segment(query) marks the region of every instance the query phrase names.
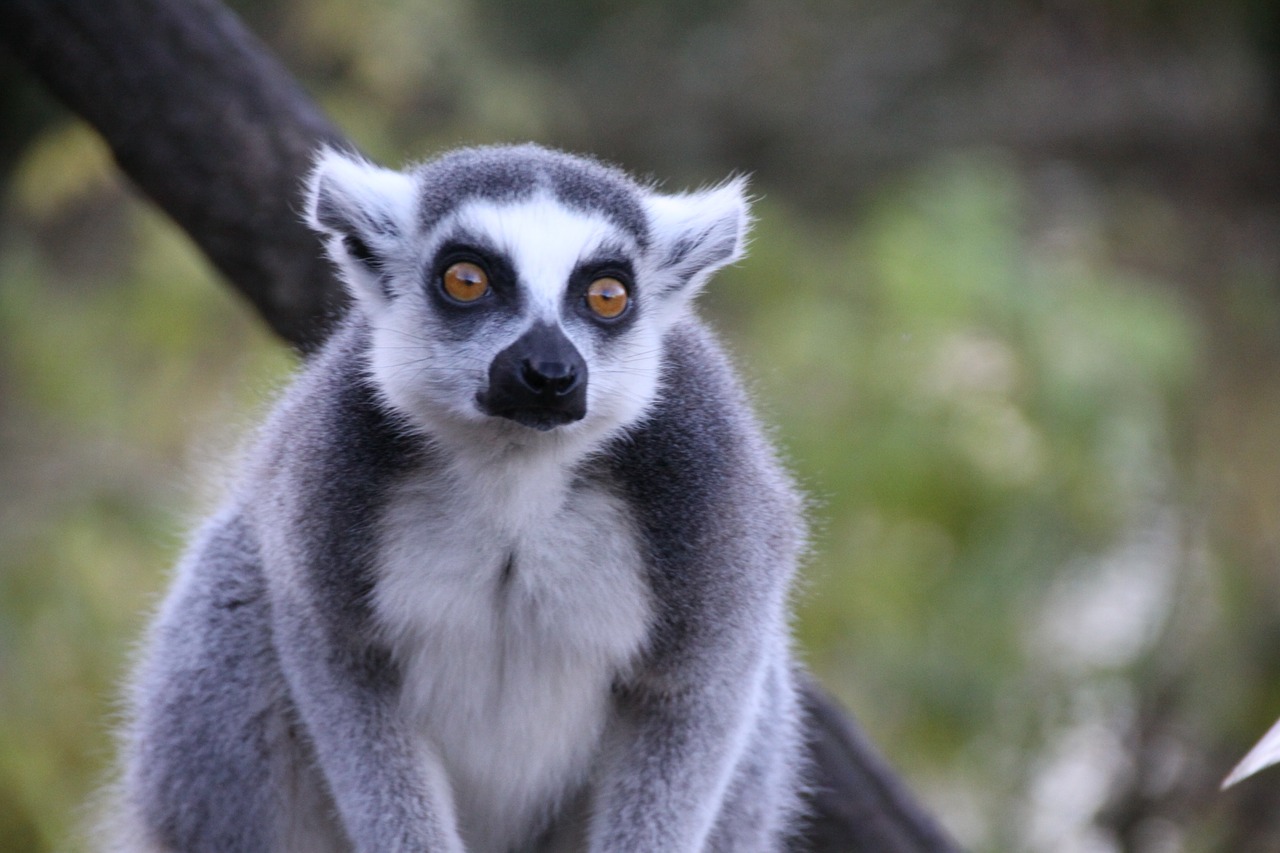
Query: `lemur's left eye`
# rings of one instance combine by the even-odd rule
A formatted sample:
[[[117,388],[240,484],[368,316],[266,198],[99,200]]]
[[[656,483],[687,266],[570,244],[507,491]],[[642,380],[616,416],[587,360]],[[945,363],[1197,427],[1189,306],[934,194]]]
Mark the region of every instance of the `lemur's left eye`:
[[[453,264],[447,268],[443,275],[442,285],[447,295],[460,302],[473,302],[484,296],[489,291],[489,279],[485,270],[475,263],[462,261]]]
[[[588,287],[586,293],[587,305],[593,313],[604,319],[614,319],[621,315],[628,305],[629,295],[626,287],[618,279],[611,277],[603,277],[593,281]]]

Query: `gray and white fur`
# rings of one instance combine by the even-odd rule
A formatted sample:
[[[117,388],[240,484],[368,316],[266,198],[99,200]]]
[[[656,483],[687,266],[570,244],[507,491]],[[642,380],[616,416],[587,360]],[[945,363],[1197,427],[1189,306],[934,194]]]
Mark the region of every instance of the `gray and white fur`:
[[[801,502],[758,425],[721,349],[692,312],[691,299],[715,270],[741,257],[749,216],[741,180],[693,194],[660,194],[597,162],[532,146],[463,149],[402,173],[326,151],[310,177],[308,215],[348,285],[355,306],[324,348],[308,362],[267,421],[230,497],[197,534],[151,631],[132,689],[114,849],[134,851],[436,853],[771,851],[784,849],[799,813],[804,743],[788,634],[788,589],[804,539]],[[441,284],[457,262],[485,273],[484,295],[460,302]],[[587,289],[603,278],[625,287],[626,308],[614,318],[593,310]]]

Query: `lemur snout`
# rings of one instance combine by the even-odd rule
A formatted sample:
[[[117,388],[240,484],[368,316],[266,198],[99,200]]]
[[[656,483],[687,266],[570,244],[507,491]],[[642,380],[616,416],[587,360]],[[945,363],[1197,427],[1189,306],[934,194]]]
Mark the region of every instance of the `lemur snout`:
[[[558,326],[540,322],[496,356],[490,366],[488,388],[477,397],[481,409],[489,415],[506,418],[529,427],[545,431],[584,418],[586,410],[587,366],[580,353]]]

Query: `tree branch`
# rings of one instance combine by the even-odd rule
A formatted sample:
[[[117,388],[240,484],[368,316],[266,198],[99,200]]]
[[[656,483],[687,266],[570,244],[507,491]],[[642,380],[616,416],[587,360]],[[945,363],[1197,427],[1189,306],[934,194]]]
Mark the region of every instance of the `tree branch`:
[[[287,72],[230,11],[212,0],[4,0],[0,7],[0,40],[69,108],[93,125],[107,142],[121,168],[143,192],[180,225],[235,288],[248,298],[277,334],[306,351],[319,343],[345,300],[315,237],[301,222],[299,186],[320,143],[350,145]]]
[[[843,708],[818,683],[808,680],[802,684],[804,709],[810,720],[810,759],[814,772],[814,783],[807,797],[811,816],[799,852],[820,853],[941,853],[958,849],[879,754]]]

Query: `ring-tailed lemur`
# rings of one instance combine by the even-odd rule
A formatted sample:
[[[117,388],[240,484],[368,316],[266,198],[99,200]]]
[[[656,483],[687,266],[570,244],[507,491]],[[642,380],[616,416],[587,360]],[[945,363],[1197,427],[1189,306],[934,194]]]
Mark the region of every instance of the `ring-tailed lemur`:
[[[804,539],[800,500],[759,428],[721,350],[691,311],[690,299],[712,273],[741,255],[749,215],[741,180],[693,194],[659,195],[609,166],[533,146],[464,149],[401,173],[329,150],[310,178],[308,214],[355,298],[349,317],[278,402],[225,505],[200,531],[157,618],[135,679],[122,778],[125,849],[221,853],[612,851],[772,851],[782,849],[798,810],[803,744],[787,624],[788,586]]]

